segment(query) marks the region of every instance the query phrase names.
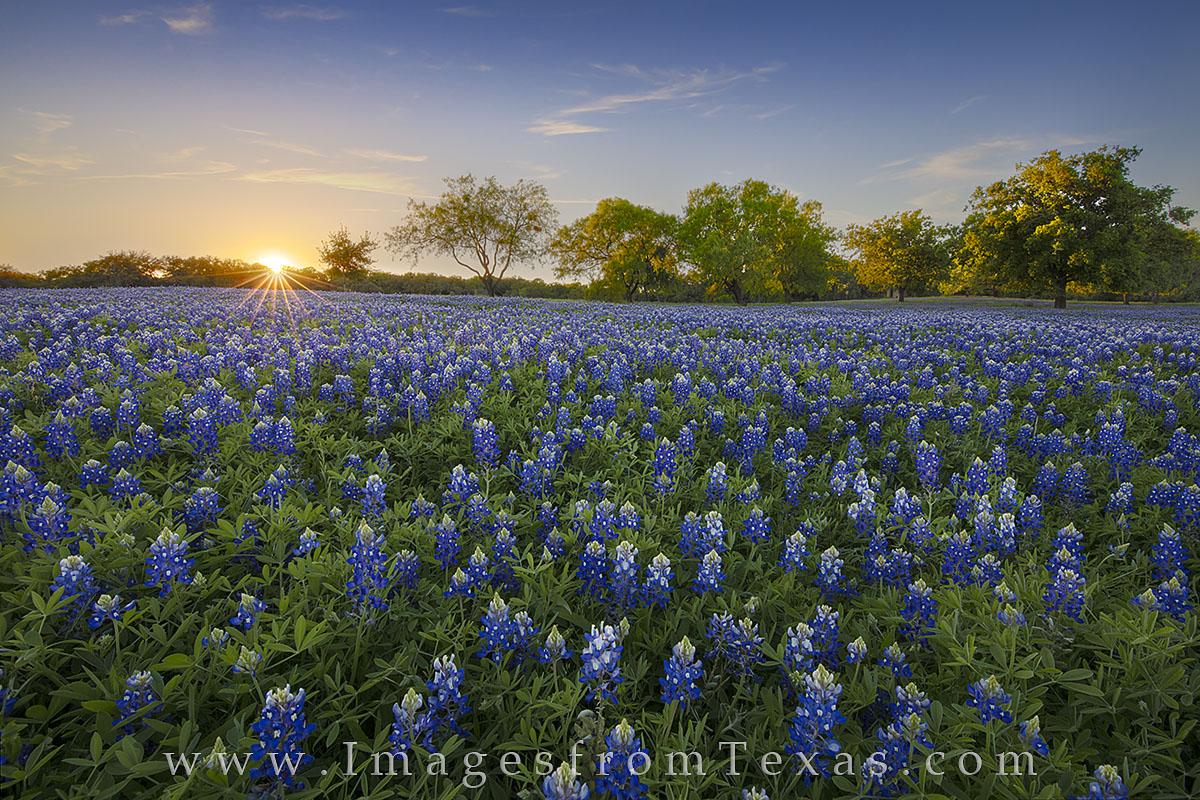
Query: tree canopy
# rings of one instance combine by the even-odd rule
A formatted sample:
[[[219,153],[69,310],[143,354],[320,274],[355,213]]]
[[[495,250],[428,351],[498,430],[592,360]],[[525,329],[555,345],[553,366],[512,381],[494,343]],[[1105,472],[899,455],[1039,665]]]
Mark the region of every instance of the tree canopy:
[[[555,271],[558,277],[586,277],[600,294],[615,294],[627,301],[632,301],[642,294],[667,283],[675,274],[677,259],[674,234],[678,223],[675,217],[621,198],[607,198],[600,200],[593,212],[560,229],[550,244],[550,252],[558,261]]]
[[[1158,227],[1188,220],[1192,212],[1171,206],[1174,190],[1166,186],[1139,187],[1129,178],[1129,165],[1140,155],[1139,148],[1105,146],[1093,151],[1065,157],[1057,150],[1050,150],[1029,163],[1018,165],[1016,175],[975,190],[964,226],[959,265],[975,281],[1022,291],[1052,291],[1056,307],[1065,307],[1068,285],[1124,291],[1137,284],[1145,250]]]
[[[879,291],[895,290],[899,301],[903,301],[908,292],[938,283],[946,274],[951,260],[947,244],[951,231],[934,224],[931,218],[918,209],[881,217],[866,225],[849,225],[843,240],[846,246],[855,253],[852,265],[859,283],[867,288]]]
[[[538,261],[545,255],[550,237],[557,224],[557,213],[544,186],[523,179],[511,186],[503,186],[493,176],[480,180],[469,174],[446,180],[446,189],[435,203],[411,200],[406,220],[386,235],[388,249],[402,258],[416,259],[423,254],[432,254],[450,258],[480,278],[489,295],[503,294],[503,277],[514,263]]]
[[[334,276],[350,276],[367,272],[374,262],[373,252],[378,246],[378,242],[365,233],[357,242],[352,237],[344,226],[332,233],[318,248],[319,259],[326,267],[329,273]]]
[[[821,240],[823,228],[814,228],[820,217],[820,205],[801,207],[795,194],[751,178],[733,186],[712,183],[689,192],[679,233],[680,250],[695,276],[713,293],[728,292],[739,303],[746,303],[752,295],[769,296],[783,293],[787,281],[791,291],[801,291],[804,283],[819,284],[810,273],[815,244]]]

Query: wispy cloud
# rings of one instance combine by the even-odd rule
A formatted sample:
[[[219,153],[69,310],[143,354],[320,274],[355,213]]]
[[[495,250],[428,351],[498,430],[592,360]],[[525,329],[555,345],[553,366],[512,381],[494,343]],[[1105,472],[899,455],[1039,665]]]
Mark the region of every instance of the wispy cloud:
[[[315,148],[305,144],[274,138],[269,133],[252,129],[239,128],[226,126],[227,129],[245,136],[240,140],[246,143],[276,149],[296,154],[319,158],[325,158],[324,154]]]
[[[135,179],[162,180],[193,178],[228,174],[237,171],[237,166],[231,163],[219,161],[210,161],[190,169],[166,170],[157,171],[110,174],[87,175],[79,176],[80,180],[98,181]]]
[[[444,13],[462,17],[475,18],[480,18],[493,16],[493,12],[475,5],[463,5],[459,6],[447,7],[440,9]]]
[[[566,173],[561,169],[549,165],[524,161],[511,161],[510,164],[525,173],[538,179],[547,181],[557,179]]]
[[[562,120],[541,119],[536,121],[526,131],[538,133],[548,136],[570,135],[596,133],[609,130],[609,128]]]
[[[974,180],[991,176],[996,173],[999,161],[1003,160],[1005,168],[1011,167],[1012,159],[1036,146],[1030,140],[1022,138],[1000,138],[966,145],[919,158],[902,159],[883,166],[880,172],[865,179],[862,183],[917,179],[950,180]]]
[[[100,17],[101,24],[108,26],[123,26],[139,24],[147,20],[157,20],[163,23],[171,32],[183,35],[196,36],[210,33],[214,28],[213,6],[209,3],[199,3],[189,6],[183,6],[163,11],[133,10],[121,14]]]
[[[22,153],[16,153],[11,156],[15,161],[39,171],[75,171],[94,162],[89,159],[76,154],[66,153],[41,155]]]
[[[957,105],[949,114],[954,115],[964,111],[987,98],[987,95],[977,95],[968,98]]]
[[[344,9],[337,7],[323,7],[301,4],[289,6],[271,6],[262,8],[261,13],[264,18],[276,21],[284,21],[298,19],[316,21],[333,21],[342,19],[348,15]]]
[[[345,151],[348,155],[369,160],[391,162],[425,162],[428,157],[423,154],[404,154],[382,149],[350,149]]]
[[[646,86],[640,90],[606,94],[574,104],[538,119],[526,130],[549,136],[602,132],[607,128],[577,118],[591,115],[619,113],[649,105],[675,103],[707,97],[726,91],[738,84],[765,81],[769,75],[782,68],[782,64],[770,64],[747,70],[708,69],[680,70],[649,70],[630,64],[615,65],[593,64],[594,69],[613,76],[635,81]]]
[[[330,171],[302,168],[257,171],[245,173],[239,176],[240,180],[258,183],[283,183],[326,186],[349,190],[408,196],[414,196],[412,180],[384,172]]]
[[[45,138],[58,131],[70,127],[73,123],[74,119],[72,115],[39,111],[24,112],[31,118],[34,128],[41,137]]]

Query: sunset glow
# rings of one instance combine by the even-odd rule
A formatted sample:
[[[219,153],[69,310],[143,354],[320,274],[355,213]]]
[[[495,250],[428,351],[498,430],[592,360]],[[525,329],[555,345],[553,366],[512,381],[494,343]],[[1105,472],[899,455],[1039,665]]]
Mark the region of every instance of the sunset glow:
[[[281,273],[284,269],[293,265],[291,259],[279,253],[268,253],[261,256],[255,260],[272,272],[277,274]]]

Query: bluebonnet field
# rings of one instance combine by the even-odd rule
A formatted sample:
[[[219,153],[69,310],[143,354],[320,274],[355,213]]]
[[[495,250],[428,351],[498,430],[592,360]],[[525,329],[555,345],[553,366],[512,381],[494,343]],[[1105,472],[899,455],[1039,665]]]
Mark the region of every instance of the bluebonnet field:
[[[664,307],[338,295],[261,296],[220,289],[3,293],[0,329],[0,533],[3,790],[11,797],[243,797],[253,792],[303,797],[760,798],[881,796],[1167,798],[1197,793],[1199,672],[1194,580],[1200,513],[1200,316],[1191,308],[1048,311],[1016,308]],[[344,775],[342,741],[412,755],[413,776]],[[460,787],[463,753],[525,753],[515,778],[488,762],[489,781],[474,793]],[[660,761],[639,778],[627,769],[631,753],[701,752],[708,774],[670,777]],[[1037,776],[997,777],[994,752],[1031,751]],[[538,775],[533,755],[547,750],[557,768],[580,739],[578,769]],[[165,752],[201,754],[192,776],[170,775]],[[246,777],[222,776],[218,755],[251,753]],[[268,756],[304,752],[300,773],[276,775]],[[786,755],[782,775],[766,775],[752,759],[774,750]],[[984,767],[972,778],[955,767],[963,751],[979,752]],[[738,775],[730,774],[724,741],[744,741]],[[450,778],[425,775],[433,751],[446,754]],[[930,752],[945,751],[941,777],[922,768]],[[605,776],[591,760],[611,753]]]

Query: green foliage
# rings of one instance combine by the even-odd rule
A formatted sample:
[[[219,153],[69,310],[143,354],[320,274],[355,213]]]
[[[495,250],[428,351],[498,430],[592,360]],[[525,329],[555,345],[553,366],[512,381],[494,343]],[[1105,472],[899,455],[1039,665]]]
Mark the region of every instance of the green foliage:
[[[446,190],[435,204],[411,199],[406,220],[386,235],[388,249],[403,258],[417,259],[422,254],[432,254],[448,257],[480,278],[489,296],[503,293],[502,280],[513,263],[535,262],[543,258],[557,221],[557,213],[543,185],[522,179],[512,186],[503,186],[493,176],[478,181],[472,174],[446,179]]]
[[[362,274],[369,270],[374,261],[373,252],[378,247],[378,242],[365,233],[357,242],[350,235],[344,226],[332,233],[318,248],[319,259],[326,267],[330,276],[349,276]]]
[[[1054,294],[1056,307],[1065,307],[1068,285],[1108,288],[1123,291],[1138,284],[1142,249],[1156,238],[1159,226],[1190,217],[1190,212],[1170,206],[1174,190],[1166,186],[1140,187],[1129,178],[1129,165],[1140,155],[1139,148],[1106,146],[1090,152],[1064,157],[1058,150],[1050,150],[1027,164],[1018,165],[1017,175],[975,190],[965,227],[958,261],[961,272],[970,282]]]
[[[550,253],[559,260],[555,273],[560,277],[588,277],[597,296],[614,295],[628,302],[666,285],[676,275],[677,259],[674,235],[678,220],[671,216],[620,198],[608,198],[600,201],[593,212],[560,229],[550,244]]]
[[[891,291],[896,289],[898,301],[903,301],[908,292],[936,285],[947,273],[950,260],[948,244],[951,231],[933,224],[933,220],[919,209],[879,218],[866,225],[850,225],[844,237],[844,244],[856,253],[852,266],[860,284],[870,289]]]
[[[785,293],[796,296],[819,292],[824,282],[824,269],[833,232],[820,221],[820,204],[807,203],[802,207],[794,194],[761,181],[749,179],[732,186],[713,183],[689,192],[678,236],[682,256],[691,268],[691,275],[712,293],[729,293],[740,305],[753,297],[764,298],[777,297]]]

